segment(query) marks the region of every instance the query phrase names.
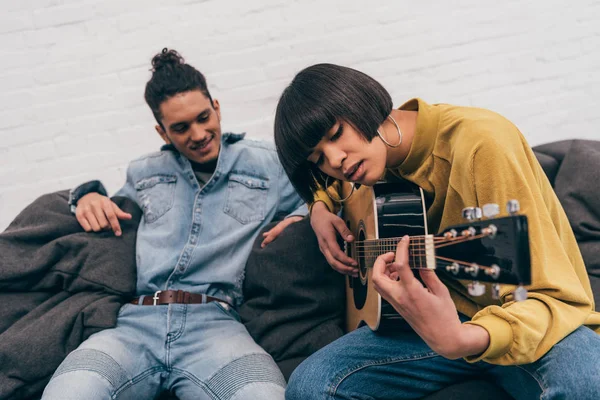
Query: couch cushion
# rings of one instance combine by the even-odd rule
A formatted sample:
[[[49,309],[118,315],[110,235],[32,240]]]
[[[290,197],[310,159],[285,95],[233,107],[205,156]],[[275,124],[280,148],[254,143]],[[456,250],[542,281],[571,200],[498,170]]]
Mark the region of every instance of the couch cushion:
[[[600,146],[600,142],[579,140],[574,140],[563,160],[555,181],[555,191],[568,217],[577,240],[590,277],[600,278]],[[600,293],[596,292],[596,303],[600,300]]]
[[[534,152],[536,157],[542,167],[543,170],[553,186],[554,186],[554,181],[560,165],[559,161],[553,157],[547,154],[535,151]]]
[[[244,290],[245,300],[238,312],[249,332],[259,345],[272,355],[287,379],[291,373],[300,362],[317,350],[343,335],[343,325],[345,305],[344,277],[329,266],[319,250],[317,241],[308,219],[307,218],[288,226],[276,240],[263,249],[260,246],[262,235],[258,235],[247,263]],[[269,230],[276,223],[272,223],[264,229]]]

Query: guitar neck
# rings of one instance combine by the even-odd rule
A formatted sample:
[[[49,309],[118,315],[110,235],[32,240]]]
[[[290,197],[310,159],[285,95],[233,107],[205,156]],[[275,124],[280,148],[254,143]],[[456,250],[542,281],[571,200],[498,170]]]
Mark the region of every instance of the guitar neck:
[[[383,254],[391,252],[396,252],[397,245],[402,238],[400,237],[392,237],[390,238],[356,241],[350,244],[351,249],[351,253],[358,262],[360,268],[371,268],[375,262],[376,258]],[[412,269],[435,269],[436,265],[435,256],[434,235],[424,235],[422,236],[414,236],[410,238],[409,249],[409,263]]]

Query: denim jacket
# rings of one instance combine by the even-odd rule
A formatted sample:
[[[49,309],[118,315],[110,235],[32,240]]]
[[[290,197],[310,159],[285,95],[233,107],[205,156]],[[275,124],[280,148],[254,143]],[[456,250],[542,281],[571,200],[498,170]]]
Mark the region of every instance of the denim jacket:
[[[241,304],[245,264],[258,232],[278,214],[307,215],[307,209],[288,179],[279,161],[274,147],[269,143],[243,139],[244,134],[230,134],[222,135],[221,147],[215,171],[210,180],[201,189],[189,160],[167,144],[158,152],[147,155],[131,162],[128,168],[126,184],[114,195],[128,197],[139,205],[144,214],[138,230],[136,249],[137,259],[137,295],[150,295],[159,290],[184,290],[219,297],[235,305]],[[107,194],[100,182],[95,188],[89,183],[72,190],[72,198],[77,199],[92,191]]]

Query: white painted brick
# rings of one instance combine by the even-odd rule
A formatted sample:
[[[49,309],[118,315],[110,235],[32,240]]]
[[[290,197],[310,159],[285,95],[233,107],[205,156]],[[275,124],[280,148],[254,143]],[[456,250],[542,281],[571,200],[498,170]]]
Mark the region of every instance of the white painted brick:
[[[17,31],[21,31],[33,28],[33,22],[31,12],[27,10],[21,11],[16,11],[4,13],[0,14],[0,33],[10,32]]]
[[[246,131],[249,137],[272,140],[274,110],[282,90],[299,70],[314,63],[332,62],[357,68],[377,78],[390,92],[396,106],[415,95],[431,102],[444,102],[487,107],[503,114],[517,124],[531,144],[573,137],[600,138],[600,75],[600,4],[593,0],[582,0],[575,6],[566,0],[482,2],[477,0],[442,2],[378,2],[359,0],[205,0],[24,0],[4,2],[0,22],[0,85],[2,93],[0,107],[0,230],[29,202],[45,192],[66,188],[94,178],[103,180],[113,194],[122,184],[128,161],[160,147],[161,141],[154,129],[155,122],[143,99],[144,86],[150,77],[150,58],[164,46],[179,50],[188,61],[206,75],[212,95],[220,100],[223,111],[223,130]]]
[[[33,66],[39,65],[44,63],[49,52],[46,48],[38,49],[32,49],[24,50],[21,48],[13,47],[7,47],[8,50],[0,49],[0,55],[2,58],[2,73],[9,72],[15,72],[16,69],[20,70],[30,68]]]
[[[24,45],[31,47],[40,47],[63,43],[66,37],[77,38],[82,38],[86,36],[86,28],[84,24],[75,24],[73,25],[65,25],[57,27],[53,27],[30,30],[21,33],[23,37]]]
[[[54,142],[50,140],[46,141],[42,141],[27,145],[23,150],[27,161],[35,163],[44,160],[56,158],[56,154]]]
[[[0,76],[0,88],[6,93],[16,89],[30,88],[34,87],[33,78],[30,72],[26,71],[17,71],[15,72],[11,72]]]
[[[28,144],[46,140],[51,140],[65,131],[66,127],[64,121],[51,123],[47,122],[35,125],[24,124],[11,128],[0,130],[0,141],[4,146],[13,147],[17,147],[24,146]]]
[[[75,3],[42,8],[37,8],[33,10],[33,19],[34,23],[37,28],[43,28],[83,22],[93,18],[96,13],[95,8],[99,6],[89,1],[83,1]]]
[[[13,48],[22,48],[26,45],[23,36],[24,32],[22,31],[20,32],[0,33],[0,49]]]

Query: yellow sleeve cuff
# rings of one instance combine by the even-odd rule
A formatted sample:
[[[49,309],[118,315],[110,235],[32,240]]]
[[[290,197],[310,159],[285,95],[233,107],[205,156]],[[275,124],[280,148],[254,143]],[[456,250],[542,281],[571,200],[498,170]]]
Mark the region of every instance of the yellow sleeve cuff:
[[[465,357],[465,361],[472,363],[484,360],[491,360],[501,357],[509,351],[513,343],[513,333],[511,325],[505,320],[497,316],[489,314],[464,323],[469,324],[477,325],[487,330],[490,337],[490,343],[486,351],[479,355]]]

